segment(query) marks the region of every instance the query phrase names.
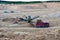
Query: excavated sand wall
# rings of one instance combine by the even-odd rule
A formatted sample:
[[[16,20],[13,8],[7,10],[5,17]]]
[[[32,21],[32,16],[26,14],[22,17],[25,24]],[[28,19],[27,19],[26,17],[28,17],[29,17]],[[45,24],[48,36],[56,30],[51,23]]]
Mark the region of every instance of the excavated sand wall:
[[[17,10],[21,10],[26,8],[27,9],[36,9],[45,8],[56,9],[60,9],[60,3],[58,2],[52,2],[50,3],[43,3],[31,4],[0,4],[0,10],[2,10],[6,9],[4,10],[8,9],[13,10],[11,9]]]

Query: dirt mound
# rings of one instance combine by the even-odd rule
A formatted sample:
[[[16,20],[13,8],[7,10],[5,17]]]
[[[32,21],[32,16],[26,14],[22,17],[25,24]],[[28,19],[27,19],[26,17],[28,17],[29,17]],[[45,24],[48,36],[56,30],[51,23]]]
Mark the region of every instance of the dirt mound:
[[[7,21],[13,22],[17,19],[14,18],[6,18],[1,20],[4,22],[9,22]]]

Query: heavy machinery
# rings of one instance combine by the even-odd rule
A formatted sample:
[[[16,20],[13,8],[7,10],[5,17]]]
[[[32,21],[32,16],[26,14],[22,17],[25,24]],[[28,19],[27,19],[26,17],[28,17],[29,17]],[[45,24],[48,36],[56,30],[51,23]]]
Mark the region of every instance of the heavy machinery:
[[[27,21],[25,22],[29,23],[33,20],[37,18],[39,18],[39,16],[38,16],[31,18],[31,16],[27,16],[24,18],[20,18],[22,17],[18,18],[17,16],[17,20],[13,23],[15,24],[21,21]]]

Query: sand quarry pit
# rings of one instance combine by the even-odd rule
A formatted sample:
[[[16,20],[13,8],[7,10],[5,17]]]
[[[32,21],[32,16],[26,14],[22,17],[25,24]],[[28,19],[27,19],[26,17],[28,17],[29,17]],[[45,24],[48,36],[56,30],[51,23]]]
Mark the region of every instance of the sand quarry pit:
[[[60,3],[56,2],[57,3],[54,2],[50,2],[52,3],[44,3],[30,4],[22,4],[18,5],[14,4],[0,4],[0,40],[60,40],[60,21],[59,23],[60,19]],[[30,16],[32,16],[32,18],[36,16],[40,16],[38,19],[41,19],[45,22],[49,22],[50,26],[49,28],[36,28],[32,26],[31,25],[31,24],[25,22],[21,22],[17,24],[13,24],[15,19],[14,18],[18,17],[22,17],[23,15]],[[5,19],[8,18],[4,23],[2,20],[3,19]],[[34,20],[32,22],[36,23],[36,21],[37,19]],[[13,11],[13,13],[10,12]],[[23,18],[24,18],[24,17],[23,16]]]
[[[6,26],[6,27],[10,26],[11,28],[13,26],[18,27],[16,26],[20,27],[23,26],[21,27],[26,26],[30,26],[30,24],[25,22],[22,22],[23,24],[11,24],[15,21],[14,20],[13,18],[13,22],[11,18],[22,17],[24,15],[28,16],[32,16],[32,18],[36,16],[40,16],[40,17],[32,21],[35,23],[36,23],[36,20],[39,19],[43,20],[45,22],[49,22],[50,23],[50,27],[59,26],[60,26],[60,21],[59,23],[60,17],[60,3],[58,2],[52,2],[50,3],[44,3],[30,4],[17,4],[19,5],[15,4],[0,4],[0,26],[2,27]],[[9,18],[9,22],[7,19],[7,22],[2,22],[1,20],[6,18]],[[13,12],[12,13],[12,11],[13,11]],[[26,24],[24,24],[24,23],[25,23]]]

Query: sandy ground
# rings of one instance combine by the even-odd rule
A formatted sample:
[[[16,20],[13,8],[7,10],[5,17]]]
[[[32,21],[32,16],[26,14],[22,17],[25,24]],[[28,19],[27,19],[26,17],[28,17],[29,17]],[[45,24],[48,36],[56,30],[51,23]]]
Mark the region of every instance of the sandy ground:
[[[14,28],[14,29],[11,28],[7,29],[9,28],[2,29],[4,28],[0,28],[0,40],[60,40],[60,28],[38,28],[40,29],[34,28],[35,29],[31,28],[21,28],[23,29],[18,28]]]
[[[0,4],[0,40],[60,40],[60,21],[59,23],[60,19],[60,3],[56,3],[55,2],[51,3],[45,3],[31,4],[24,4],[18,5],[10,4],[12,5],[6,4],[8,5],[2,4]],[[20,17],[25,16],[23,15],[30,16],[28,15],[32,16],[32,18],[36,16],[40,16],[38,19],[41,19],[45,22],[49,22],[50,26],[49,28],[36,28],[32,26],[31,25],[31,24],[25,22],[21,22],[17,24],[13,24],[14,22],[15,21],[10,18],[13,18]],[[8,18],[10,19],[4,22],[3,23],[2,19],[5,19]],[[32,21],[35,25],[37,19],[34,20]],[[9,13],[4,13],[4,11],[7,11]],[[15,12],[13,13],[11,13],[11,10]],[[23,18],[24,18],[25,17],[23,17]]]

